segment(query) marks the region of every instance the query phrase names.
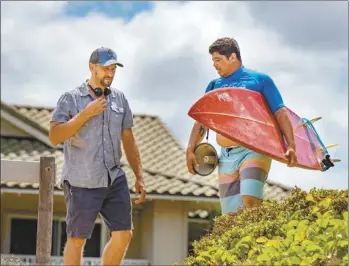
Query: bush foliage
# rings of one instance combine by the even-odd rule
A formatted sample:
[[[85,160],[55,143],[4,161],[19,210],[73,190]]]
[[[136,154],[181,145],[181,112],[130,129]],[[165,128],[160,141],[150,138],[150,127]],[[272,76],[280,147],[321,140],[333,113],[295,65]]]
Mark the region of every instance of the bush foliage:
[[[280,203],[265,201],[260,207],[242,210],[237,213],[220,216],[215,219],[212,231],[193,244],[193,254],[186,258],[185,265],[348,265],[348,191],[313,189],[308,193],[296,187],[287,199]]]

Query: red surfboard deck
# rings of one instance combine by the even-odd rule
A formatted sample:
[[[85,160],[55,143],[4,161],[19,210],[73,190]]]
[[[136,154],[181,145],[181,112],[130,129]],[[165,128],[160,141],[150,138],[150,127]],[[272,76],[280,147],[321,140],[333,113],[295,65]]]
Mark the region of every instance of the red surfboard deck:
[[[267,104],[263,96],[257,92],[241,88],[223,88],[221,89],[215,89],[207,93],[192,105],[188,113],[190,117],[204,125],[215,132],[245,147],[283,163],[287,163],[287,158],[285,157],[286,147],[286,141],[280,131],[276,121]],[[298,163],[297,167],[306,169],[321,170],[321,162],[325,155],[321,148],[321,144],[315,134],[307,125],[300,126],[304,121],[296,114],[292,110],[288,109],[289,116],[293,126],[295,138]]]

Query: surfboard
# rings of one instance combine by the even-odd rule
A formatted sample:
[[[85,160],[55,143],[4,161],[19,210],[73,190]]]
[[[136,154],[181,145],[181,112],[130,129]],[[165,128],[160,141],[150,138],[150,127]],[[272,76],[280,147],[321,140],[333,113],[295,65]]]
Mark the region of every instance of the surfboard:
[[[237,143],[242,146],[269,157],[282,163],[288,164],[287,156],[285,156],[287,144],[286,140],[281,132],[277,122],[262,94],[257,92],[242,88],[223,88],[219,89],[215,89],[205,94],[195,102],[190,108],[188,112],[189,116],[213,131]],[[289,108],[286,108],[293,127],[296,146],[296,151],[298,163],[296,167],[305,169],[325,171],[334,166],[334,163],[341,160],[335,159],[331,159],[327,149],[333,147],[338,146],[338,144],[324,146],[320,137],[313,124],[322,117],[311,119],[302,118]]]

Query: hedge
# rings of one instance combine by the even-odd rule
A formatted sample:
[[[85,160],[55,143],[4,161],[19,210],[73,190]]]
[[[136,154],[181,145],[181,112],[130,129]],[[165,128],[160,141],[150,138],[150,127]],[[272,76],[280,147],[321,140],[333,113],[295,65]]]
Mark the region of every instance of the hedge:
[[[274,201],[264,201],[260,207],[242,210],[234,214],[218,216],[214,222],[213,229],[199,240],[193,242],[193,254],[185,258],[185,265],[348,265],[348,190],[335,190],[313,189],[308,193],[296,187],[285,201],[278,203]]]

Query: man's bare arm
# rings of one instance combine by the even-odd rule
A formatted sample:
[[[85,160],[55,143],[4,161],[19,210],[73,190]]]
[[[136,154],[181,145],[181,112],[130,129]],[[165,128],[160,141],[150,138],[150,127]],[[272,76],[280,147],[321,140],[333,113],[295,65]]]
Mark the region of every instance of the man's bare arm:
[[[50,122],[49,139],[50,143],[54,146],[55,146],[65,141],[75,135],[86,122],[89,118],[85,113],[84,111],[81,112],[77,114],[77,115],[67,122],[63,123],[55,122]]]
[[[137,181],[136,179],[135,189],[136,195],[141,194],[140,198],[134,201],[137,205],[145,201],[146,194],[146,190],[144,182],[143,173],[140,156],[138,148],[131,128],[128,129],[123,129],[122,132],[122,140],[125,153],[127,160],[129,163],[132,169],[135,174]]]
[[[123,129],[122,132],[122,140],[125,153],[127,160],[136,176],[137,179],[143,179],[143,172],[141,163],[140,154],[133,133],[132,129]]]
[[[194,151],[195,147],[203,140],[204,136],[208,129],[201,124],[197,122],[195,122],[191,132],[190,138],[187,149],[189,151]]]
[[[60,143],[65,141],[75,135],[80,129],[90,118],[99,114],[105,111],[106,107],[106,100],[103,98],[98,98],[87,105],[82,111],[72,118],[67,122],[63,123],[57,123],[53,122],[50,124],[49,139],[52,145],[55,146]]]
[[[285,137],[289,148],[296,150],[295,141],[292,123],[291,122],[287,113],[288,113],[286,108],[280,108],[275,114],[276,119],[279,125],[280,129],[282,133]]]

